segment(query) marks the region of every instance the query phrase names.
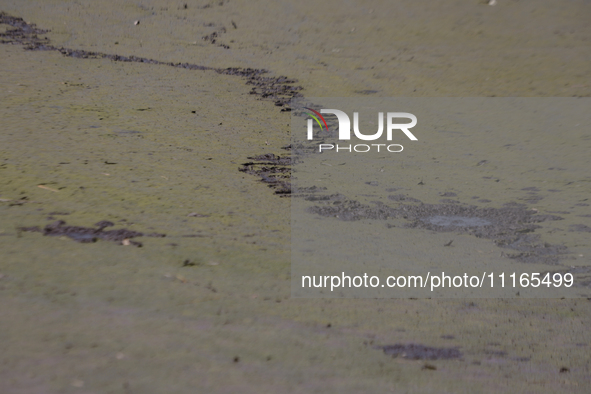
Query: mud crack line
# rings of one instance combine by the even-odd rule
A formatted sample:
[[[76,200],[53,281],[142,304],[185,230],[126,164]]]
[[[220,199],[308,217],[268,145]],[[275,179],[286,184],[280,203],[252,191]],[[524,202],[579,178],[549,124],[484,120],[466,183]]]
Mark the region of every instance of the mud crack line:
[[[53,46],[45,35],[49,30],[40,29],[34,24],[25,22],[22,18],[8,15],[4,12],[0,12],[0,23],[13,27],[0,35],[0,43],[5,44],[22,45],[26,50],[37,51],[59,51],[63,56],[82,59],[106,59],[119,62],[132,62],[157,65],[161,65],[191,70],[214,71],[220,74],[238,76],[246,80],[246,85],[252,85],[251,94],[267,100],[274,100],[276,106],[282,107],[281,112],[290,112],[289,102],[293,97],[301,97],[301,91],[304,87],[294,85],[299,81],[284,76],[274,77],[264,76],[270,72],[265,69],[242,68],[238,67],[224,68],[215,68],[189,63],[183,63],[165,62],[153,59],[135,56],[127,56]]]

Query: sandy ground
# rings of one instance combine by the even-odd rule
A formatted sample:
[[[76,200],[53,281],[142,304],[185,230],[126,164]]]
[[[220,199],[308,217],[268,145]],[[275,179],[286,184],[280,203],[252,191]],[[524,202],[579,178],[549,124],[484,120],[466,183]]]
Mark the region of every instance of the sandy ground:
[[[7,393],[276,393],[280,392],[517,393],[590,392],[591,303],[587,299],[495,300],[311,300],[290,298],[290,202],[237,168],[251,155],[279,152],[290,141],[288,116],[270,101],[258,99],[240,77],[161,66],[64,57],[57,52],[27,51],[16,45],[0,45],[0,212],[0,337],[0,391]],[[583,1],[498,1],[494,7],[480,1],[262,2],[223,2],[1,1],[0,10],[43,28],[55,46],[218,67],[254,67],[298,79],[307,96],[352,96],[372,94],[383,96],[590,96],[590,3]],[[42,226],[59,219],[73,225],[88,226],[105,219],[133,231],[167,233],[167,238],[141,237],[142,249],[104,241],[89,244],[17,230],[24,226]],[[374,347],[397,343],[414,343],[438,347],[461,347],[463,359],[426,361],[390,357]],[[584,234],[564,233],[565,242],[588,248]],[[580,189],[567,189],[565,200],[582,199]],[[216,43],[201,39],[217,31]]]

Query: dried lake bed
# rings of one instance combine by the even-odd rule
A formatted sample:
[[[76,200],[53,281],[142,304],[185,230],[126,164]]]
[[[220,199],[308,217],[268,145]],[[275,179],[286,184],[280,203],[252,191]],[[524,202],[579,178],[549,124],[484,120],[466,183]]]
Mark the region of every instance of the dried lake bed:
[[[273,78],[276,85],[301,87],[306,96],[344,97],[366,95],[423,97],[516,96],[589,96],[589,7],[585,2],[499,2],[494,7],[478,1],[353,3],[341,8],[336,3],[178,2],[153,1],[136,2],[2,1],[0,11],[46,32],[37,36],[60,50],[29,50],[14,38],[0,46],[0,153],[0,278],[2,354],[1,391],[14,393],[185,392],[499,392],[588,392],[590,387],[591,305],[588,299],[479,300],[385,300],[291,299],[290,294],[290,200],[242,169],[252,156],[289,154],[281,148],[290,143],[290,115],[283,100],[290,92],[251,82],[252,73],[218,72],[229,69],[269,70],[256,78]],[[478,152],[489,162],[479,167],[509,186],[484,193],[481,184],[469,184],[471,170],[459,164],[451,169],[455,192],[461,197],[479,195],[494,210],[515,199],[546,214],[565,217],[543,231],[555,244],[564,244],[582,266],[589,247],[586,198],[589,194],[588,158],[570,155],[570,147],[589,145],[589,129],[562,140],[554,136],[560,155],[531,158],[557,174],[547,187],[535,171],[495,173],[495,166],[509,165],[513,156],[497,157],[496,151]],[[450,240],[448,231],[434,234],[442,248],[429,253],[499,256],[499,248],[488,240],[455,234],[453,248],[442,246]],[[406,162],[399,185],[407,190],[391,192],[393,203],[411,197],[429,203],[441,191],[416,188],[422,172],[417,159]],[[78,243],[66,234],[43,236],[47,225],[50,233],[68,226],[166,236],[101,239]],[[416,217],[416,226],[442,225],[437,213]],[[116,55],[121,58],[71,56],[75,53]],[[129,56],[163,63],[120,61]],[[16,28],[13,23],[0,25],[0,34]],[[391,230],[398,238],[412,230],[395,228]],[[168,63],[197,65],[201,68],[172,66]],[[471,217],[457,207],[454,216]]]

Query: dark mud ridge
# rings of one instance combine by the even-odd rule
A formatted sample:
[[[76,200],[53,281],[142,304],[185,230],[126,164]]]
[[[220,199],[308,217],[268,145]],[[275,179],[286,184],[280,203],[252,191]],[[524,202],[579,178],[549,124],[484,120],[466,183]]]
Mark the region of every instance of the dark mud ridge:
[[[282,156],[269,153],[247,157],[251,161],[244,163],[239,167],[239,171],[258,177],[264,183],[274,190],[276,194],[282,197],[289,197],[293,193],[291,181],[291,165],[302,160],[303,154],[316,154],[317,150],[312,146],[305,146],[288,144],[280,149],[295,152],[290,156]],[[322,190],[313,186],[309,191],[316,192]],[[308,189],[303,189],[298,192],[300,193]]]
[[[445,360],[454,359],[461,359],[462,354],[457,347],[443,347],[439,348],[426,346],[418,344],[397,344],[393,345],[389,345],[380,347],[384,352],[385,354],[390,355],[395,358],[400,357],[413,360],[437,360],[441,359]]]
[[[383,351],[386,355],[390,355],[394,358],[402,358],[410,360],[450,360],[457,359],[464,362],[464,356],[459,347],[432,347],[419,344],[414,344],[398,344],[374,347],[375,349]],[[487,344],[487,348],[483,349],[482,354],[486,359],[506,359],[517,362],[529,362],[532,358],[521,356],[510,356],[506,351],[488,348],[490,346],[498,346],[498,344],[493,343]],[[427,364],[422,369],[437,369],[435,366]],[[481,360],[476,360],[471,363],[480,366]],[[454,339],[452,335],[450,338],[445,339]]]
[[[141,247],[142,243],[130,239],[143,236],[156,237],[164,237],[167,235],[158,233],[146,234],[125,229],[112,230],[104,231],[105,228],[114,226],[113,222],[105,221],[101,221],[95,224],[96,228],[76,226],[67,226],[65,221],[59,220],[47,225],[42,230],[38,226],[32,227],[23,227],[19,229],[20,231],[31,232],[40,232],[47,236],[66,236],[76,241],[83,243],[90,243],[95,242],[99,239],[110,241],[118,242],[124,245],[131,245]]]
[[[542,241],[539,235],[533,234],[535,230],[542,227],[538,224],[547,221],[562,220],[559,216],[538,214],[532,210],[528,210],[524,204],[510,203],[501,208],[485,208],[457,203],[453,204],[424,204],[414,198],[406,200],[394,199],[396,201],[410,201],[419,203],[399,203],[397,207],[391,207],[379,202],[373,206],[365,205],[353,200],[347,200],[344,196],[336,194],[331,196],[316,196],[312,195],[302,195],[307,201],[323,201],[323,205],[317,205],[309,208],[310,212],[326,217],[333,217],[346,221],[352,221],[364,219],[382,220],[393,219],[403,219],[407,221],[405,228],[418,228],[441,232],[467,233],[477,237],[493,240],[498,247],[512,250],[502,254],[506,257],[526,263],[558,264],[560,257],[567,252],[566,247],[561,245],[553,245]],[[387,223],[388,228],[393,226]]]
[[[192,70],[210,70],[221,74],[238,76],[245,79],[247,85],[253,85],[250,94],[274,101],[276,106],[283,107],[280,111],[287,112],[291,110],[288,105],[292,98],[301,96],[300,91],[304,88],[294,85],[298,81],[283,76],[275,77],[267,77],[268,70],[247,68],[214,68],[188,63],[163,62],[158,60],[134,56],[126,56],[59,47],[53,46],[48,38],[42,35],[50,31],[37,28],[35,24],[28,24],[21,18],[8,15],[0,11],[0,24],[5,24],[13,27],[0,35],[0,43],[22,45],[26,50],[47,51],[56,51],[65,56],[82,59],[107,59],[120,62],[133,62],[167,66]]]
[[[251,161],[243,164],[238,170],[242,172],[259,177],[262,182],[267,184],[270,188],[274,189],[275,194],[282,196],[289,196],[291,193],[291,185],[290,181],[291,171],[291,157],[283,157],[273,154],[263,154],[255,156],[248,157]],[[286,149],[289,147],[283,147]]]

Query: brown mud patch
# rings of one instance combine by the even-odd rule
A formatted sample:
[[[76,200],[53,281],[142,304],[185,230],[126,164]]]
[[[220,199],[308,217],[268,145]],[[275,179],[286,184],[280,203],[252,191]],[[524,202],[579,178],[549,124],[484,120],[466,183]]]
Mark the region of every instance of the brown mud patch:
[[[532,233],[541,227],[538,223],[549,221],[562,220],[560,216],[537,214],[537,211],[526,209],[525,205],[515,203],[506,205],[502,208],[482,207],[457,203],[451,204],[424,204],[414,198],[394,199],[396,201],[415,201],[419,204],[400,204],[394,208],[378,202],[373,206],[366,205],[353,200],[344,200],[342,196],[334,197],[323,206],[312,206],[308,211],[326,217],[334,217],[344,221],[353,221],[365,219],[379,220],[396,219],[403,219],[407,221],[406,228],[419,228],[439,232],[453,232],[493,240],[497,246],[514,251],[510,253],[503,252],[503,256],[525,263],[558,264],[561,256],[567,253],[567,248],[562,245],[553,245],[542,241],[541,236]]]
[[[108,241],[117,242],[127,246],[130,245],[142,247],[142,243],[135,241],[130,240],[140,236],[156,237],[164,237],[167,235],[155,233],[147,234],[126,229],[120,229],[103,231],[106,228],[114,226],[114,223],[107,221],[101,221],[95,224],[95,228],[91,227],[73,226],[68,226],[65,221],[59,220],[47,225],[42,229],[37,226],[31,227],[25,227],[19,228],[20,231],[31,232],[39,232],[46,236],[65,236],[81,243],[93,243],[100,239]]]
[[[203,36],[202,39],[225,49],[230,49],[230,46],[227,45],[222,43],[218,42],[219,37],[223,34],[227,32],[225,27],[221,27],[221,28],[216,31],[215,31],[208,35]]]
[[[395,344],[393,345],[388,345],[380,347],[386,355],[390,355],[394,358],[400,357],[405,359],[416,360],[442,360],[459,359],[463,356],[458,347],[433,347],[417,344]]]
[[[315,186],[293,190],[290,181],[292,160],[288,157],[283,157],[272,154],[262,154],[248,158],[254,161],[244,163],[239,170],[258,177],[278,194],[282,196],[301,197],[308,201],[320,201],[325,205],[309,207],[309,212],[325,217],[333,217],[344,221],[403,219],[407,221],[406,228],[419,228],[439,232],[453,232],[493,240],[496,245],[513,252],[503,252],[502,256],[525,263],[538,263],[558,265],[561,257],[568,253],[566,246],[544,242],[539,235],[533,233],[542,227],[538,223],[564,219],[557,215],[539,214],[534,210],[527,209],[525,204],[507,203],[502,208],[482,207],[464,204],[459,201],[447,199],[440,200],[440,204],[425,204],[418,199],[404,194],[388,195],[388,199],[399,204],[394,208],[377,201],[374,206],[366,205],[338,193],[330,195],[316,194],[324,190]],[[586,225],[571,226],[571,231],[590,231]],[[446,192],[439,195],[447,197],[456,197],[454,192]],[[387,228],[394,227],[388,223]]]
[[[238,171],[244,172],[251,175],[258,176],[262,182],[267,184],[270,188],[274,189],[276,195],[287,196],[291,195],[291,185],[290,181],[291,171],[291,157],[283,157],[270,153],[249,157],[247,158],[253,161],[242,164]]]

